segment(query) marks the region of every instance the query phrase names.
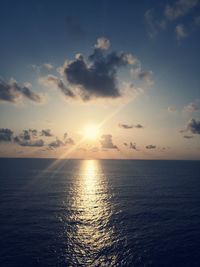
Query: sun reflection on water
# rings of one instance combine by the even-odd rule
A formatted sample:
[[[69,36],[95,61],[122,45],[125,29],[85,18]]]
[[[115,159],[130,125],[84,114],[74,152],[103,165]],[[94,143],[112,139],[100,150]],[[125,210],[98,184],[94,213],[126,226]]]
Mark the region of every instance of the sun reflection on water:
[[[115,259],[114,255],[109,258],[104,259],[103,251],[111,249],[113,245],[114,229],[109,224],[112,213],[112,206],[109,200],[110,196],[108,192],[107,180],[101,168],[100,162],[95,160],[82,161],[79,174],[76,178],[74,193],[71,204],[71,211],[70,219],[71,227],[68,232],[70,239],[71,248],[70,248],[74,263],[86,266],[104,266],[105,261],[110,266],[114,266]]]

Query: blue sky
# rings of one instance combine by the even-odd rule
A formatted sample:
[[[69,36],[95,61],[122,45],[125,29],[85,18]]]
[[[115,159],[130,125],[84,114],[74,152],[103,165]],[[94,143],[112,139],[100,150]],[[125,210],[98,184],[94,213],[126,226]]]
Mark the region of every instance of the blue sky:
[[[200,154],[200,108],[199,83],[200,56],[198,51],[200,40],[200,4],[199,0],[155,1],[48,1],[1,1],[0,29],[1,33],[0,54],[0,109],[1,117],[0,126],[1,156],[77,157],[112,158],[169,158],[200,159]],[[84,133],[84,128],[91,124],[99,125],[96,140],[88,140]],[[42,135],[43,129],[51,129],[51,136]],[[86,69],[79,76],[79,70],[83,64]],[[24,139],[25,130],[29,131],[29,139]],[[32,135],[30,129],[37,129],[37,135]],[[115,58],[119,63],[114,62],[112,51],[116,51]],[[102,60],[103,66],[99,66],[99,54]],[[67,140],[62,139],[67,131]],[[13,131],[10,135],[5,129]],[[137,128],[138,123],[144,127]],[[74,142],[69,142],[70,137]],[[93,59],[87,59],[91,55]]]

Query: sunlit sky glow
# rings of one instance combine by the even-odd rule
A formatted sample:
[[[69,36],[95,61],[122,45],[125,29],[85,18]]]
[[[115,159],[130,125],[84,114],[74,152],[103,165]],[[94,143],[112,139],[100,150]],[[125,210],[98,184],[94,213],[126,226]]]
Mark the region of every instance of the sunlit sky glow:
[[[0,157],[39,157],[96,159],[101,158],[136,159],[200,159],[200,56],[199,52],[200,40],[200,0],[152,1],[100,1],[94,0],[76,1],[1,1],[0,29],[1,33],[0,56]]]

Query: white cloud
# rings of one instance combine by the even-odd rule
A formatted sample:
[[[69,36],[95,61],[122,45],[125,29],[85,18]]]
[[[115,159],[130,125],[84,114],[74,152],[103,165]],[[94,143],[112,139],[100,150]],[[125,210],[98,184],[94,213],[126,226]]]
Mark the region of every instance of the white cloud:
[[[188,34],[185,29],[183,25],[182,24],[178,24],[175,29],[176,36],[178,40],[180,40],[187,37],[188,35]]]
[[[46,69],[50,71],[50,70],[54,69],[54,66],[50,63],[46,63],[42,65],[46,68]]]
[[[165,7],[165,11],[164,11],[166,18],[170,20],[174,20],[185,15],[189,12],[197,5],[199,1],[197,0],[178,0],[172,5],[168,5]]]
[[[199,110],[200,108],[200,107],[199,103],[192,102],[190,103],[186,106],[184,108],[185,111],[190,112],[194,112]]]
[[[110,45],[110,43],[109,39],[108,39],[104,37],[101,37],[97,39],[97,43],[95,44],[95,48],[105,50],[109,49]]]
[[[168,108],[168,112],[176,112],[177,111],[176,107],[172,106],[169,106]]]

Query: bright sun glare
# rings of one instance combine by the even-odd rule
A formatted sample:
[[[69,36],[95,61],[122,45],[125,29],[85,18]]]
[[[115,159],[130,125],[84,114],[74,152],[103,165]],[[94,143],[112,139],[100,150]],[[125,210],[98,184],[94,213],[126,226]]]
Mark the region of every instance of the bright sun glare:
[[[85,138],[90,139],[96,139],[98,137],[99,133],[99,127],[96,125],[90,125],[85,128],[83,133]]]

